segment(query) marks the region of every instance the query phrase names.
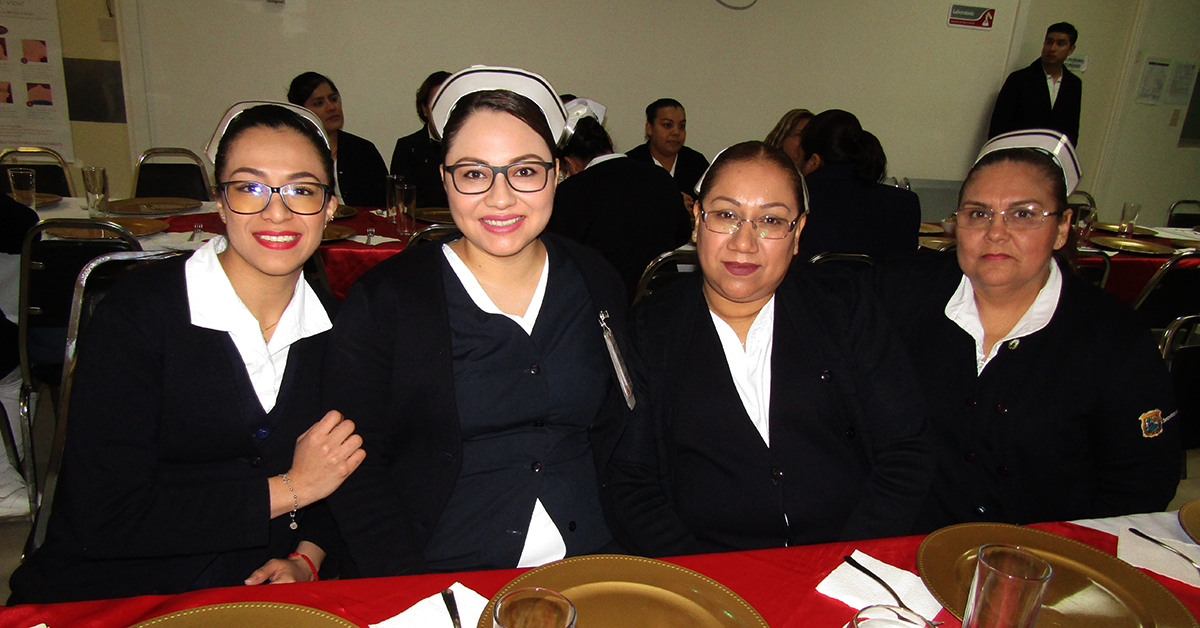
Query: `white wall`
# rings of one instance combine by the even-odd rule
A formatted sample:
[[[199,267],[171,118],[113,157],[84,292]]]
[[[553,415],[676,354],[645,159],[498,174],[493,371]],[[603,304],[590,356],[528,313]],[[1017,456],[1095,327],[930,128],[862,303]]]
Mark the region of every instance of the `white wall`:
[[[140,54],[126,57],[126,72],[144,71],[146,120],[135,132],[134,151],[153,144],[202,149],[224,108],[238,99],[283,98],[290,78],[311,69],[332,76],[344,97],[348,130],[374,141],[387,161],[396,138],[418,128],[412,97],[420,81],[433,69],[455,70],[473,63],[516,65],[542,73],[561,91],[592,97],[609,106],[608,128],[621,151],[642,142],[644,105],[661,95],[677,98],[688,108],[689,144],[708,155],[735,141],[763,138],[787,109],[802,106],[816,111],[836,107],[852,111],[882,140],[894,175],[931,179],[961,179],[983,138],[992,101],[1003,78],[1019,0],[998,0],[995,27],[988,32],[947,27],[948,3],[913,0],[877,0],[849,3],[762,0],[745,12],[725,9],[713,0],[492,1],[414,0],[288,0],[283,5],[257,0],[123,0],[120,13],[127,47],[140,45]]]

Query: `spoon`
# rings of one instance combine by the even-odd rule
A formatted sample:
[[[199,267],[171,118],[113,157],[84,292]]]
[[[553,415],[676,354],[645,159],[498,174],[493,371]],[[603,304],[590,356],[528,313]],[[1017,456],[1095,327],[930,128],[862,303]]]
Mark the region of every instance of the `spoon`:
[[[450,615],[452,623],[454,628],[461,628],[461,622],[454,594],[452,590],[448,588],[441,592],[442,597]]]
[[[1172,552],[1187,561],[1200,573],[1200,565],[1176,548],[1150,536],[1135,528],[1129,527],[1129,531],[1137,536],[1154,543]]]

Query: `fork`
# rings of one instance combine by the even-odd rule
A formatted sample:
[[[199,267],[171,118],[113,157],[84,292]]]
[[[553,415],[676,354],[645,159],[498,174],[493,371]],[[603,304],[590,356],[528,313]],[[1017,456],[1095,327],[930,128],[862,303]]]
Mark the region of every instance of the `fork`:
[[[1168,550],[1179,556],[1188,562],[1200,573],[1200,565],[1176,548],[1150,536],[1135,528],[1129,527],[1129,531],[1139,537],[1152,542]]]
[[[453,591],[449,587],[441,592],[441,594],[451,619],[454,628],[461,628],[461,624],[460,617]]]
[[[370,246],[373,236],[375,235],[375,231],[374,227],[368,227],[366,235],[366,240],[365,244]]]
[[[195,223],[193,230],[190,236],[187,241],[192,242],[196,240],[203,231],[203,225],[200,223]]]

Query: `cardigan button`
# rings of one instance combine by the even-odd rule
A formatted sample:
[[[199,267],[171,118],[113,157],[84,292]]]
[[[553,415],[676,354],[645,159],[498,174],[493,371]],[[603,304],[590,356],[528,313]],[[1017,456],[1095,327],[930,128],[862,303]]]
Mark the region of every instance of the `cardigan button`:
[[[996,413],[1003,415],[1008,412],[1008,407],[1003,404],[997,404],[995,408]]]
[[[973,452],[966,452],[964,455],[964,460],[969,463],[973,463],[976,459],[976,454]]]
[[[776,467],[772,468],[770,474],[771,474],[772,482],[777,485],[781,480],[783,476],[782,470]]]
[[[1008,477],[1009,473],[1009,469],[1005,466],[999,466],[996,471],[999,476],[1004,477]]]
[[[853,440],[856,436],[856,431],[854,427],[849,427],[844,431],[845,437],[849,440]]]
[[[977,398],[974,396],[968,396],[965,401],[966,405],[969,407],[973,407],[977,406],[978,402]]]
[[[576,531],[577,527],[577,523],[574,521],[570,521],[568,524],[568,530],[572,532]]]
[[[262,467],[263,462],[261,457],[256,456],[249,459],[249,463],[251,467],[257,469]]]
[[[534,473],[538,473],[542,470],[543,466],[541,462],[533,462],[530,467]]]
[[[540,420],[534,422],[534,427],[537,428],[541,428],[545,427],[545,422]]]
[[[261,428],[256,431],[254,435],[256,439],[261,440],[265,440],[270,434],[270,430],[267,428]]]
[[[540,367],[536,364],[532,364],[526,371],[527,374],[536,375],[540,372]]]
[[[830,370],[826,369],[821,373],[820,378],[823,382],[828,382],[832,380],[832,374]]]
[[[987,514],[987,509],[986,507],[982,505],[978,505],[976,508],[976,512],[981,516],[983,516]]]

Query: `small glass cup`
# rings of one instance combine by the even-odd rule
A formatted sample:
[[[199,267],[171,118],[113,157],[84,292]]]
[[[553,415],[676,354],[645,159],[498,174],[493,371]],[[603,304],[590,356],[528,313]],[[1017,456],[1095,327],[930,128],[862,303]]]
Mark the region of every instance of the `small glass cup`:
[[[962,624],[963,628],[1032,628],[1041,608],[1041,602],[1052,574],[1052,568],[1047,562],[1034,554],[1018,547],[1005,545],[985,545],[979,548],[976,569],[970,587]]]
[[[1088,206],[1082,205],[1077,207],[1076,225],[1077,233],[1077,247],[1086,246],[1090,241],[1090,237],[1094,229],[1096,218],[1096,209]]]
[[[8,175],[13,198],[22,204],[32,209],[36,209],[36,173],[33,169],[27,168],[12,168],[8,170]]]
[[[1133,234],[1136,223],[1141,210],[1141,203],[1127,203],[1123,204],[1120,226],[1118,233],[1119,236],[1129,236]]]
[[[515,590],[507,594],[496,603],[493,614],[493,628],[574,628],[576,623],[576,609],[570,601],[559,593],[543,588],[526,588]]]
[[[852,620],[845,628],[934,628],[933,624],[915,612],[901,607],[886,605],[867,606],[859,611]]]
[[[83,178],[85,187],[87,208],[89,217],[95,219],[106,219],[108,196],[108,182],[105,167],[82,167]]]
[[[391,223],[397,223],[397,211],[398,207],[396,193],[396,185],[403,182],[403,176],[389,174],[386,177],[385,187],[386,203],[385,208],[386,216],[386,220]]]
[[[396,219],[399,235],[411,235],[416,232],[414,215],[416,200],[416,186],[401,181],[395,185],[396,205]]]

